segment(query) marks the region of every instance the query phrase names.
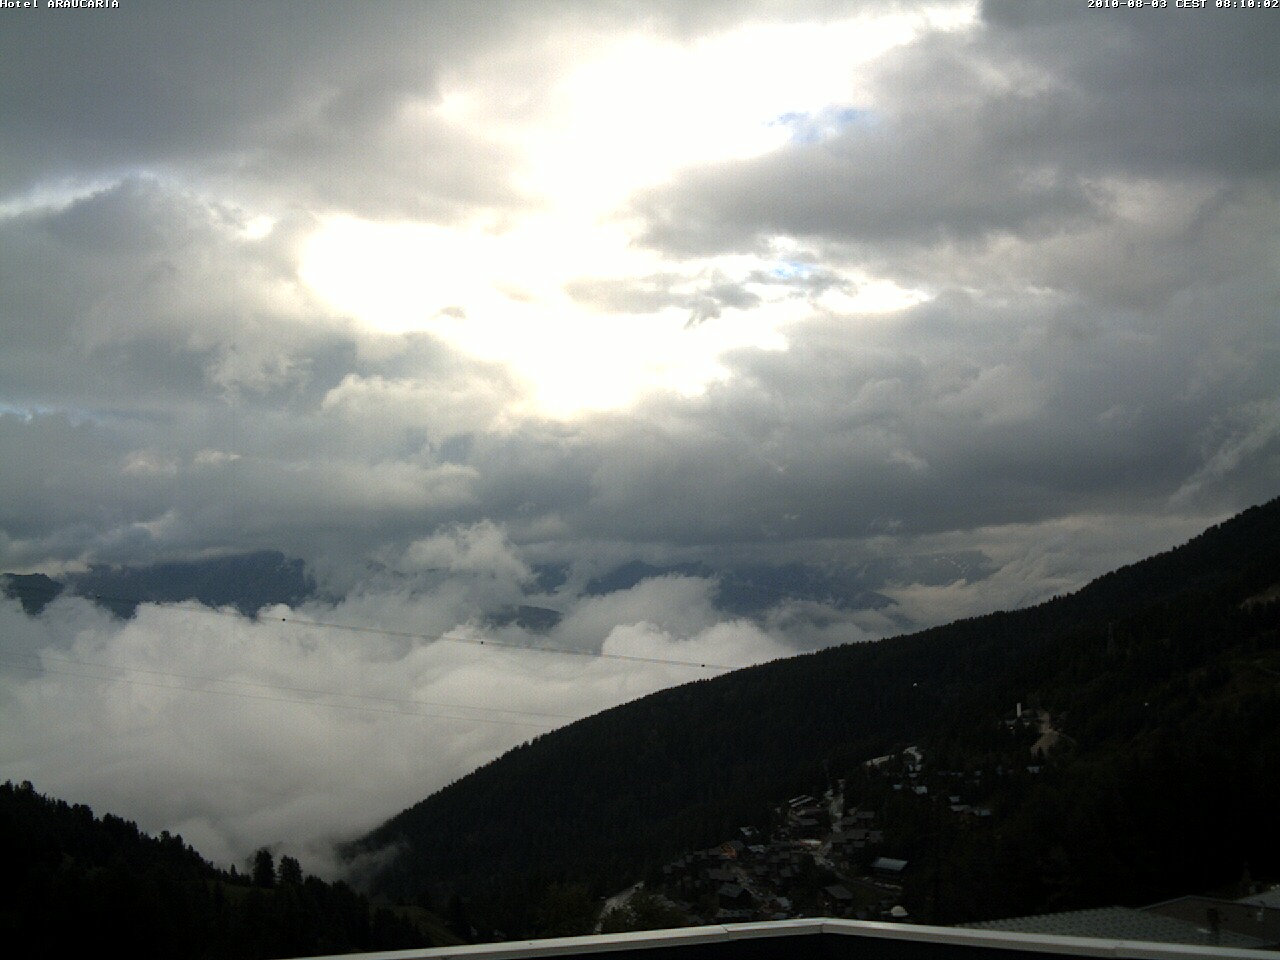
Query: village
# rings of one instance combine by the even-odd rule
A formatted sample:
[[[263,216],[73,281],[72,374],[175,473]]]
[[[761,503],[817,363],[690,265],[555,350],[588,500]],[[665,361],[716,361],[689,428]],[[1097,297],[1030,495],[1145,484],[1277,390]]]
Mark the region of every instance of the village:
[[[912,862],[897,855],[884,811],[888,806],[926,808],[930,817],[947,817],[958,830],[991,829],[993,809],[980,799],[989,795],[991,782],[1014,776],[1037,776],[1042,768],[1037,761],[1058,736],[1048,712],[1023,710],[1020,703],[1000,724],[1024,744],[1031,740],[1030,761],[1015,768],[1004,762],[982,769],[930,769],[919,746],[865,761],[856,798],[843,778],[819,797],[800,794],[777,806],[768,836],[755,827],[743,826],[718,846],[690,852],[662,866],[661,875],[608,899],[602,914],[606,922],[611,911],[624,911],[636,895],[645,895],[701,924],[786,919],[810,916],[912,922],[912,916],[903,904],[904,884],[912,877]]]

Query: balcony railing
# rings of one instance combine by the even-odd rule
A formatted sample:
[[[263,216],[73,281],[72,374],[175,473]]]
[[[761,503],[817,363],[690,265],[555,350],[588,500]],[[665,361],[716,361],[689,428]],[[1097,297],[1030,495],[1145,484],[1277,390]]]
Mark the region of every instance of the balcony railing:
[[[1280,953],[1260,950],[1033,934],[834,919],[799,919],[590,936],[348,955],[343,960],[532,960],[536,958],[585,958],[608,954],[608,960],[812,960],[1037,960],[1098,957],[1148,960],[1278,960]]]

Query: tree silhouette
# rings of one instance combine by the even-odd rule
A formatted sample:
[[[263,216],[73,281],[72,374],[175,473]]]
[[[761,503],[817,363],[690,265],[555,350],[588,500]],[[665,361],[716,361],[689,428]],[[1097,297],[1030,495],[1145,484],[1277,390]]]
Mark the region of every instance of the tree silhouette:
[[[296,886],[301,886],[303,882],[303,875],[300,863],[297,859],[286,855],[281,858],[278,872],[280,884]]]
[[[254,886],[264,888],[274,888],[276,879],[275,867],[273,855],[267,848],[263,847],[255,853],[252,868],[252,878]]]

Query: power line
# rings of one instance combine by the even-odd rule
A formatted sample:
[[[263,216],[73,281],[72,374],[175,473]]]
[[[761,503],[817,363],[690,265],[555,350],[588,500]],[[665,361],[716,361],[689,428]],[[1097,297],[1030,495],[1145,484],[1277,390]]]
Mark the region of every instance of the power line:
[[[710,663],[619,654],[544,645],[528,645],[502,640],[461,637],[447,634],[431,635],[366,626],[357,626],[337,623],[281,617],[281,622],[387,636],[399,638],[472,644],[571,656],[589,657],[619,661],[678,666],[714,670],[731,670],[731,667]],[[261,617],[258,622],[266,622]]]
[[[452,709],[473,710],[561,720],[575,720],[580,718],[574,715],[432,701],[364,694],[354,694],[331,690],[285,686],[252,681],[227,679],[204,675],[186,674],[123,666],[116,664],[45,654],[10,654],[0,653],[0,659],[19,657],[45,662],[54,662],[134,673],[164,678],[215,683],[258,688],[277,692],[339,697],[368,701]]]
[[[47,654],[32,655],[0,653],[0,660],[32,672],[38,668],[14,662],[17,657],[40,661],[42,672],[90,680],[272,702],[319,706],[373,713],[549,729],[559,725],[554,721],[572,721],[580,718],[571,715],[384,696],[226,679],[212,676],[161,671]],[[371,626],[294,617],[267,617],[209,605],[197,599],[194,605],[182,607],[183,611],[223,617],[255,624],[280,623],[290,625],[351,632],[431,643],[437,641],[618,661],[725,671],[733,668],[710,663],[612,653],[449,634],[429,634]],[[5,593],[17,600],[40,592],[52,599],[63,596],[136,607],[146,603],[170,608],[189,601],[170,601],[89,592],[76,594],[60,585],[22,584],[20,588],[11,583]],[[49,662],[172,680],[255,688],[277,694],[292,694],[362,701],[366,704],[337,703],[300,698],[176,684],[119,676],[103,676],[50,667]],[[488,716],[461,716],[408,709],[383,709],[370,705],[380,703],[492,714]]]
[[[544,645],[519,643],[488,638],[465,637],[448,634],[428,634],[382,628],[366,624],[354,624],[306,619],[295,617],[266,618],[256,614],[251,617],[240,612],[210,606],[196,599],[197,606],[183,609],[195,612],[263,623],[276,621],[284,623],[428,642],[446,641],[453,643],[498,647],[517,650],[627,662],[684,667],[704,670],[727,671],[735,669],[728,665],[668,658],[640,656]],[[123,597],[97,593],[72,593],[68,591],[66,595],[93,600],[138,605],[149,603],[157,606],[188,602]],[[30,592],[43,592],[52,600],[63,593],[62,588],[54,589],[35,584],[24,584],[21,589]],[[17,599],[21,599],[11,585],[8,592]]]
[[[555,728],[555,724],[538,723],[482,717],[472,717],[404,710],[381,709],[377,707],[326,702],[304,699],[277,697],[234,691],[182,686],[124,677],[108,677],[65,670],[14,664],[21,669],[74,677],[108,683],[115,683],[186,692],[278,703],[305,705],[372,713],[469,722],[475,722],[549,730]],[[127,670],[132,668],[111,667],[110,669]],[[0,660],[9,659],[4,655],[0,654]],[[351,696],[344,694],[332,694],[336,696]],[[486,709],[467,707],[462,709]]]

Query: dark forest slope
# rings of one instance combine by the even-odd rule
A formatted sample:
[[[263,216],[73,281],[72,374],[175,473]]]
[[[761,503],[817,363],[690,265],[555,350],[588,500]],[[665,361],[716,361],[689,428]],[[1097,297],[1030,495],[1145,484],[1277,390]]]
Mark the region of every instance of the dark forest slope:
[[[829,649],[670,689],[570,725],[510,752],[397,816],[354,846],[353,852],[399,846],[401,852],[375,881],[377,890],[406,900],[428,890],[456,889],[512,919],[551,882],[586,881],[597,892],[628,882],[674,853],[721,840],[738,824],[767,824],[770,803],[859,771],[865,759],[914,742],[959,765],[994,756],[988,734],[1016,701],[1041,704],[1061,716],[1067,736],[1037,787],[997,798],[1004,838],[975,855],[972,837],[937,837],[911,855],[933,857],[958,892],[935,917],[955,920],[993,912],[1145,899],[1235,877],[1248,858],[1257,872],[1278,870],[1269,813],[1280,808],[1280,793],[1267,771],[1280,770],[1280,662],[1277,658],[1278,603],[1247,603],[1280,581],[1280,501],[1272,501],[1211,529],[1179,548],[1108,574],[1075,593],[1023,611],[997,613],[878,643]]]
[[[262,958],[428,946],[452,941],[386,910],[372,908],[367,900],[344,883],[328,884],[314,877],[304,877],[298,861],[283,857],[278,871],[268,851],[259,851],[251,876],[225,872],[210,865],[179,836],[150,837],[131,822],[109,814],[97,818],[89,807],[38,795],[30,783],[0,783],[0,854],[9,882],[0,904],[0,942],[38,944],[40,953],[53,956],[98,955],[108,946],[137,958]]]

